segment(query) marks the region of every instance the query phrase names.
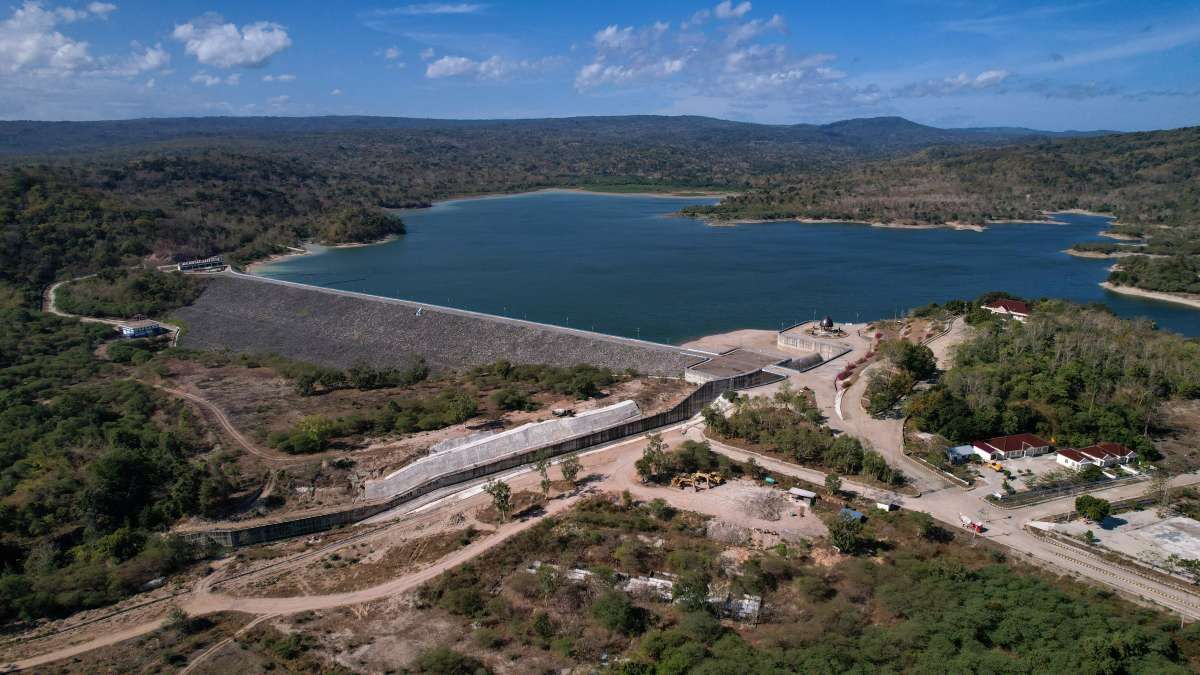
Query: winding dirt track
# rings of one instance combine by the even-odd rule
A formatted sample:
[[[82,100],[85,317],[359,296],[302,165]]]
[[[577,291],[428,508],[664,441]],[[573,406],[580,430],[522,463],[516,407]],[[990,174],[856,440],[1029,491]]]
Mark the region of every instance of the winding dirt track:
[[[181,389],[173,388],[158,384],[154,384],[155,388],[173,396],[182,398],[201,406],[211,413],[213,417],[223,430],[242,448],[249,453],[271,464],[288,465],[314,461],[329,453],[306,455],[297,457],[279,451],[258,446],[248,439],[233,425],[224,412],[215,404],[200,396]]]

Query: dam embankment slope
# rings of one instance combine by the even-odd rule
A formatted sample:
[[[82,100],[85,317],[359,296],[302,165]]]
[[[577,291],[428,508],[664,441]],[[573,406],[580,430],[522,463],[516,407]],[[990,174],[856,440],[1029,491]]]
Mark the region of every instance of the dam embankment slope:
[[[683,348],[407,301],[293,283],[236,273],[227,273],[214,276],[197,302],[172,314],[186,326],[178,344],[187,348],[226,350],[241,353],[273,353],[290,358],[343,369],[360,362],[376,367],[401,366],[423,357],[434,370],[450,370],[507,360],[511,362],[565,366],[586,363],[621,370],[630,368],[649,375],[679,376],[686,367],[711,355]]]

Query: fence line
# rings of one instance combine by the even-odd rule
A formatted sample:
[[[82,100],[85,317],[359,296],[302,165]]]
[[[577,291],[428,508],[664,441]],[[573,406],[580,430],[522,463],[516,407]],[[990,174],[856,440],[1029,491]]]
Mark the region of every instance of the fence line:
[[[985,498],[994,506],[1007,509],[1024,507],[1061,497],[1096,490],[1100,490],[1146,480],[1144,475],[1130,476],[1048,488],[1037,489],[1018,493],[1014,496],[996,500],[991,494]]]

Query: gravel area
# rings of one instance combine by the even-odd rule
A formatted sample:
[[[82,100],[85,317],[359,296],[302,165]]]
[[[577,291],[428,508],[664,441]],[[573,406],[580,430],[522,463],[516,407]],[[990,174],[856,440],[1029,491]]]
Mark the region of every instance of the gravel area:
[[[180,346],[199,349],[224,349],[248,353],[274,353],[299,360],[343,368],[361,361],[375,366],[404,365],[421,356],[436,370],[449,370],[489,363],[502,359],[517,363],[540,363],[563,366],[587,363],[619,370],[630,368],[649,375],[680,376],[685,367],[702,359],[697,355],[679,348],[462,311],[238,275],[214,276],[202,296],[192,305],[173,314],[185,325]]]

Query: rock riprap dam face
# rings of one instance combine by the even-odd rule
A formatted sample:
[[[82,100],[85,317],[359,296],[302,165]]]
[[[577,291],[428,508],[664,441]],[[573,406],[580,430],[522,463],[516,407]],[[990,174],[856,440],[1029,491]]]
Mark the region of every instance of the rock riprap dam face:
[[[343,369],[360,362],[376,367],[403,366],[421,357],[436,371],[483,365],[503,359],[511,362],[563,366],[587,363],[619,370],[631,368],[649,375],[679,376],[684,368],[703,359],[706,355],[674,347],[404,301],[289,283],[230,273],[213,277],[199,300],[173,314],[186,325],[179,344],[188,348],[255,354],[273,353],[289,358]]]

